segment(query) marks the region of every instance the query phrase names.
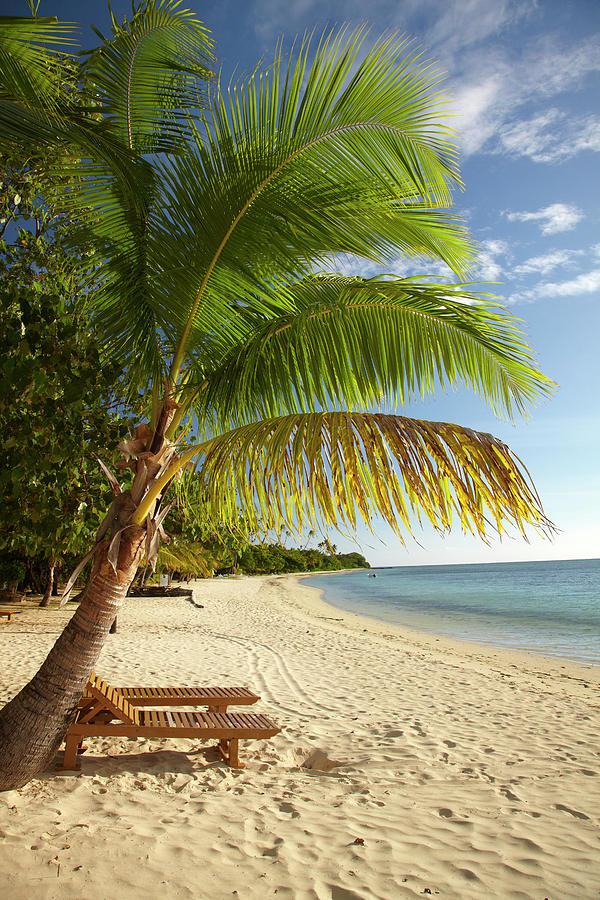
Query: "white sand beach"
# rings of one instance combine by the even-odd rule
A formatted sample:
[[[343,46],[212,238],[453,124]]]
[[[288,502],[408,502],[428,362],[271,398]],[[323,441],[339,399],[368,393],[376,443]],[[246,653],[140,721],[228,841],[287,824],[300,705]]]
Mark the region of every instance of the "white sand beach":
[[[212,747],[184,740],[91,739],[79,773],[48,772],[22,789],[0,794],[0,895],[11,900],[174,898],[362,898],[520,898],[598,900],[600,887],[600,669],[416,634],[341,612],[322,603],[316,590],[292,577],[205,580],[194,585],[194,604],[184,598],[130,598],[119,617],[119,632],[108,639],[96,670],[112,683],[249,685],[263,697],[257,706],[284,729],[271,741],[241,743],[244,771],[228,769]],[[10,699],[35,671],[73,610],[34,609],[0,627],[0,703]]]

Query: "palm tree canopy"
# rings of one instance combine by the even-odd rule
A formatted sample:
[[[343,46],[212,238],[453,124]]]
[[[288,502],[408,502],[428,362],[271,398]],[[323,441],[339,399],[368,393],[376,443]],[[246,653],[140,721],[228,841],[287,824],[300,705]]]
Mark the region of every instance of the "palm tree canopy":
[[[204,122],[187,154],[161,160],[157,176],[160,188],[149,211],[144,263],[149,274],[144,299],[149,330],[157,328],[175,350],[174,373],[201,348],[206,335],[233,325],[231,310],[246,307],[269,314],[282,308],[279,287],[307,277],[335,252],[349,252],[383,263],[403,254],[441,258],[456,271],[464,271],[473,252],[466,231],[444,207],[450,205],[451,185],[459,183],[454,152],[446,129],[440,126],[435,78],[412,58],[401,40],[379,41],[361,57],[364,32],[327,34],[314,51],[307,38],[285,65],[279,52],[269,71],[226,89],[217,84]],[[125,273],[106,284],[100,311],[115,351],[127,359],[135,358],[139,374],[156,370],[149,335],[130,323],[140,309],[140,296],[130,292]],[[127,231],[111,228],[112,254],[122,260],[127,273],[139,265],[139,242],[131,243]]]
[[[366,280],[324,273],[333,255],[343,252],[390,267],[399,256],[440,260],[462,277],[473,259],[472,240],[451,210],[452,189],[461,185],[436,73],[397,35],[367,43],[366,30],[327,32],[318,42],[307,36],[285,59],[279,47],[272,66],[226,88],[217,82],[198,119],[211,48],[206,29],[174,0],[147,0],[122,24],[113,19],[113,36],[87,57],[84,72],[97,97],[101,134],[130,154],[135,196],[102,156],[89,152],[78,190],[70,199],[96,237],[103,261],[93,310],[110,352],[129,369],[132,393],[152,386],[156,400],[151,433],[161,409],[180,407],[166,434],[171,440],[188,412],[200,446],[162,449],[131,521],[143,523],[176,473],[195,456],[215,515],[236,519],[239,510],[276,528],[283,521],[354,528],[358,515],[369,521],[377,511],[394,527],[417,515],[446,530],[457,512],[463,527],[482,535],[511,519],[521,531],[528,522],[543,529],[548,523],[527,477],[503,443],[452,424],[420,422],[368,412],[376,403],[397,406],[444,388],[467,384],[498,412],[511,416],[550,391],[551,383],[537,370],[517,323],[466,284],[440,285],[389,276]]]

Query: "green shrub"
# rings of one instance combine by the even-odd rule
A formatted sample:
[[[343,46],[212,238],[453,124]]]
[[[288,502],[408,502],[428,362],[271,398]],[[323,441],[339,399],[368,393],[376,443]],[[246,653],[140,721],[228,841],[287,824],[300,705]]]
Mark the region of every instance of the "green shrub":
[[[17,585],[24,580],[26,571],[25,565],[22,561],[8,558],[0,558],[0,584],[8,589],[16,589]]]

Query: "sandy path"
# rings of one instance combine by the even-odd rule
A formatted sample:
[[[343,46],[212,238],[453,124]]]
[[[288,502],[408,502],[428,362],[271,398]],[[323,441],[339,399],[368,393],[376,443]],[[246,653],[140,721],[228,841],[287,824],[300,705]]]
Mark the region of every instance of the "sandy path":
[[[262,694],[260,709],[275,718],[284,731],[270,742],[248,742],[241,749],[248,768],[239,773],[225,768],[213,750],[187,741],[92,740],[80,774],[58,776],[51,771],[20,790],[0,795],[0,895],[12,898],[76,898],[80,900],[150,897],[262,898],[276,895],[297,898],[398,898],[434,895],[450,898],[598,898],[600,891],[600,670],[407,633],[334,610],[319,601],[317,592],[290,579],[252,579],[197,582],[193,596],[202,609],[183,599],[130,599],[120,617],[120,632],[110,638],[96,669],[115,683],[247,684]],[[0,700],[7,700],[39,665],[69,613],[40,610],[25,614],[0,629]]]

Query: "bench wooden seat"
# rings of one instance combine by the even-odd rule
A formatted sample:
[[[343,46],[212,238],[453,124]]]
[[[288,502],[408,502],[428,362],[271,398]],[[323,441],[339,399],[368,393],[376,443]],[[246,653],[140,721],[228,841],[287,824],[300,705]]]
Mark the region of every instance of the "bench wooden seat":
[[[95,675],[85,691],[90,695],[78,710],[75,722],[69,728],[65,737],[65,750],[62,769],[78,769],[77,756],[85,737],[99,736],[191,738],[197,739],[219,738],[218,749],[229,765],[235,768],[244,768],[239,759],[239,739],[265,739],[273,736],[281,730],[267,717],[261,714],[235,712],[229,713],[218,710],[203,712],[168,709],[141,709],[131,703],[120,691]],[[152,706],[157,701],[152,697]]]
[[[0,606],[0,617],[6,618],[8,623],[12,620],[13,615],[18,615],[24,610],[17,608],[8,608]]]
[[[229,705],[251,705],[259,700],[260,696],[245,687],[157,687],[135,686],[119,686],[114,688],[132,704],[139,707],[146,706],[206,706],[212,711],[225,711]],[[84,705],[95,697],[92,687],[98,677],[93,673],[82,699],[80,706]]]

